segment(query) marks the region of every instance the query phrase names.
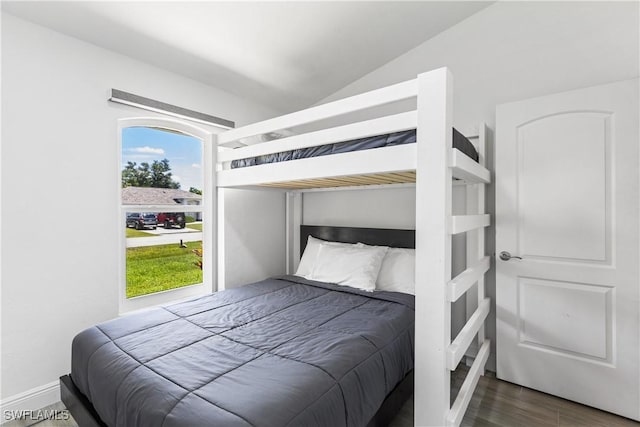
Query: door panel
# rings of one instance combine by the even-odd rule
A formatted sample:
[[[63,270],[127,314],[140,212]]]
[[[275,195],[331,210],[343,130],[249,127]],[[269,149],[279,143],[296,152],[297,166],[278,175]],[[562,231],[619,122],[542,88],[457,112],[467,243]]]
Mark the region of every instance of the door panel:
[[[639,222],[638,79],[625,81],[502,105],[497,110],[496,159],[496,248],[523,259],[496,260],[497,372],[499,378],[635,419],[640,421],[640,325]]]
[[[519,325],[519,343],[534,347],[539,347],[568,355],[597,360],[610,361],[612,353],[611,344],[611,304],[612,288],[581,283],[544,280],[522,277],[518,279],[519,294],[518,303],[520,324]]]
[[[519,186],[517,193],[519,198],[518,215],[519,253],[523,255],[572,261],[606,261],[606,246],[607,192],[611,170],[607,153],[610,142],[608,120],[610,114],[596,113],[577,113],[573,112],[549,116],[527,123],[517,128],[517,154]],[[577,222],[575,210],[582,212]]]

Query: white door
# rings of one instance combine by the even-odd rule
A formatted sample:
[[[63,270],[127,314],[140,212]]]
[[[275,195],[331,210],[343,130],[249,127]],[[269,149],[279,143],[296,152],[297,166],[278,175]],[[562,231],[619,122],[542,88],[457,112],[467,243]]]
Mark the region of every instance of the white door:
[[[497,374],[498,378],[634,419],[640,420],[640,407],[639,190],[639,139],[638,80],[635,79],[502,105],[497,108],[496,164]],[[500,260],[500,252],[509,252],[513,259]]]

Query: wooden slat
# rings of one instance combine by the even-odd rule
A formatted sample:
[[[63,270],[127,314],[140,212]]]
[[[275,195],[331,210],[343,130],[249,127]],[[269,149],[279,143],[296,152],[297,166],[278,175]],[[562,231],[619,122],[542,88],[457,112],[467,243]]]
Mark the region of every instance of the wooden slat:
[[[454,427],[460,426],[463,418],[478,382],[479,378],[484,370],[490,351],[490,341],[485,339],[469,371],[447,416],[447,427]]]
[[[410,188],[415,189],[416,185],[415,183],[395,183],[393,184],[387,184],[371,185],[364,187],[361,185],[357,185],[337,187],[331,188],[332,187],[322,188],[323,187],[304,189],[291,189],[291,191],[301,192],[306,193],[323,192],[340,191],[361,191],[364,189],[368,190],[389,189],[393,189]]]
[[[483,277],[490,267],[490,258],[486,256],[477,263],[464,271],[458,275],[448,283],[448,301],[453,302],[458,300],[466,291]]]
[[[454,148],[452,156],[452,163],[451,168],[453,177],[464,181],[469,184],[482,183],[490,183],[491,179],[490,172],[485,167],[474,161],[469,157],[458,150]]]
[[[409,171],[405,172],[398,172],[394,174],[397,175],[401,176],[415,180],[416,172],[414,171]]]
[[[292,113],[224,132],[218,135],[218,143],[223,144],[251,136],[264,134],[315,122],[374,107],[414,97],[417,95],[417,79],[411,80],[364,93]]]
[[[416,111],[408,112],[350,124],[302,134],[280,139],[256,144],[231,150],[221,150],[218,155],[218,162],[224,162],[299,149],[330,144],[396,132],[417,128],[417,115]]]
[[[448,369],[454,371],[467,349],[485,320],[490,310],[490,298],[485,298],[478,308],[470,318],[453,342],[449,346],[447,352],[447,361]]]
[[[414,172],[403,174],[396,173],[352,176],[331,178],[289,181],[274,183],[259,184],[263,187],[279,188],[295,190],[322,188],[349,187],[375,185],[387,185],[415,183],[416,177]]]
[[[482,227],[486,227],[490,225],[490,214],[481,214],[479,215],[464,215],[452,216],[450,221],[450,225],[449,229],[451,234],[457,234],[468,231],[476,229]]]
[[[287,181],[275,183],[270,183],[260,184],[260,186],[269,187],[294,189],[311,188],[316,188],[344,186],[385,185],[415,183],[416,177],[415,172],[408,172],[406,173],[399,173],[377,174],[361,175],[327,178],[313,179],[305,180]]]

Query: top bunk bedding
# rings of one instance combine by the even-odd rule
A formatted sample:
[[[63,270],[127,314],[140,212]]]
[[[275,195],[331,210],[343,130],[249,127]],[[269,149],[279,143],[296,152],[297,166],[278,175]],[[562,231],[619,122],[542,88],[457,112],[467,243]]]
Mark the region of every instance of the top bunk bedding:
[[[412,129],[404,131],[343,142],[293,150],[277,153],[243,159],[235,160],[230,163],[232,169],[293,160],[364,150],[407,144],[416,142],[416,129]],[[453,131],[453,147],[457,149],[478,163],[479,156],[473,144],[463,135],[454,128]]]
[[[77,387],[92,403],[101,419],[109,426],[187,426],[208,425],[233,426],[363,426],[372,418],[386,397],[414,367],[414,296],[395,292],[366,292],[342,286],[306,280],[295,276],[285,276],[216,293],[192,300],[116,319],[85,330],[74,339],[72,349],[72,378]]]

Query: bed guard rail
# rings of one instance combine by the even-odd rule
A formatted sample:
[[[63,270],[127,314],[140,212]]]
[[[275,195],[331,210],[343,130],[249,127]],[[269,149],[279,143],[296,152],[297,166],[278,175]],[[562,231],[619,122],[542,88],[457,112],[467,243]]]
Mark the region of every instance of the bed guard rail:
[[[276,132],[281,130],[304,125],[383,105],[416,97],[418,89],[417,78],[407,81],[342,99],[263,121],[226,131],[218,135],[218,145],[224,145],[244,138]]]

